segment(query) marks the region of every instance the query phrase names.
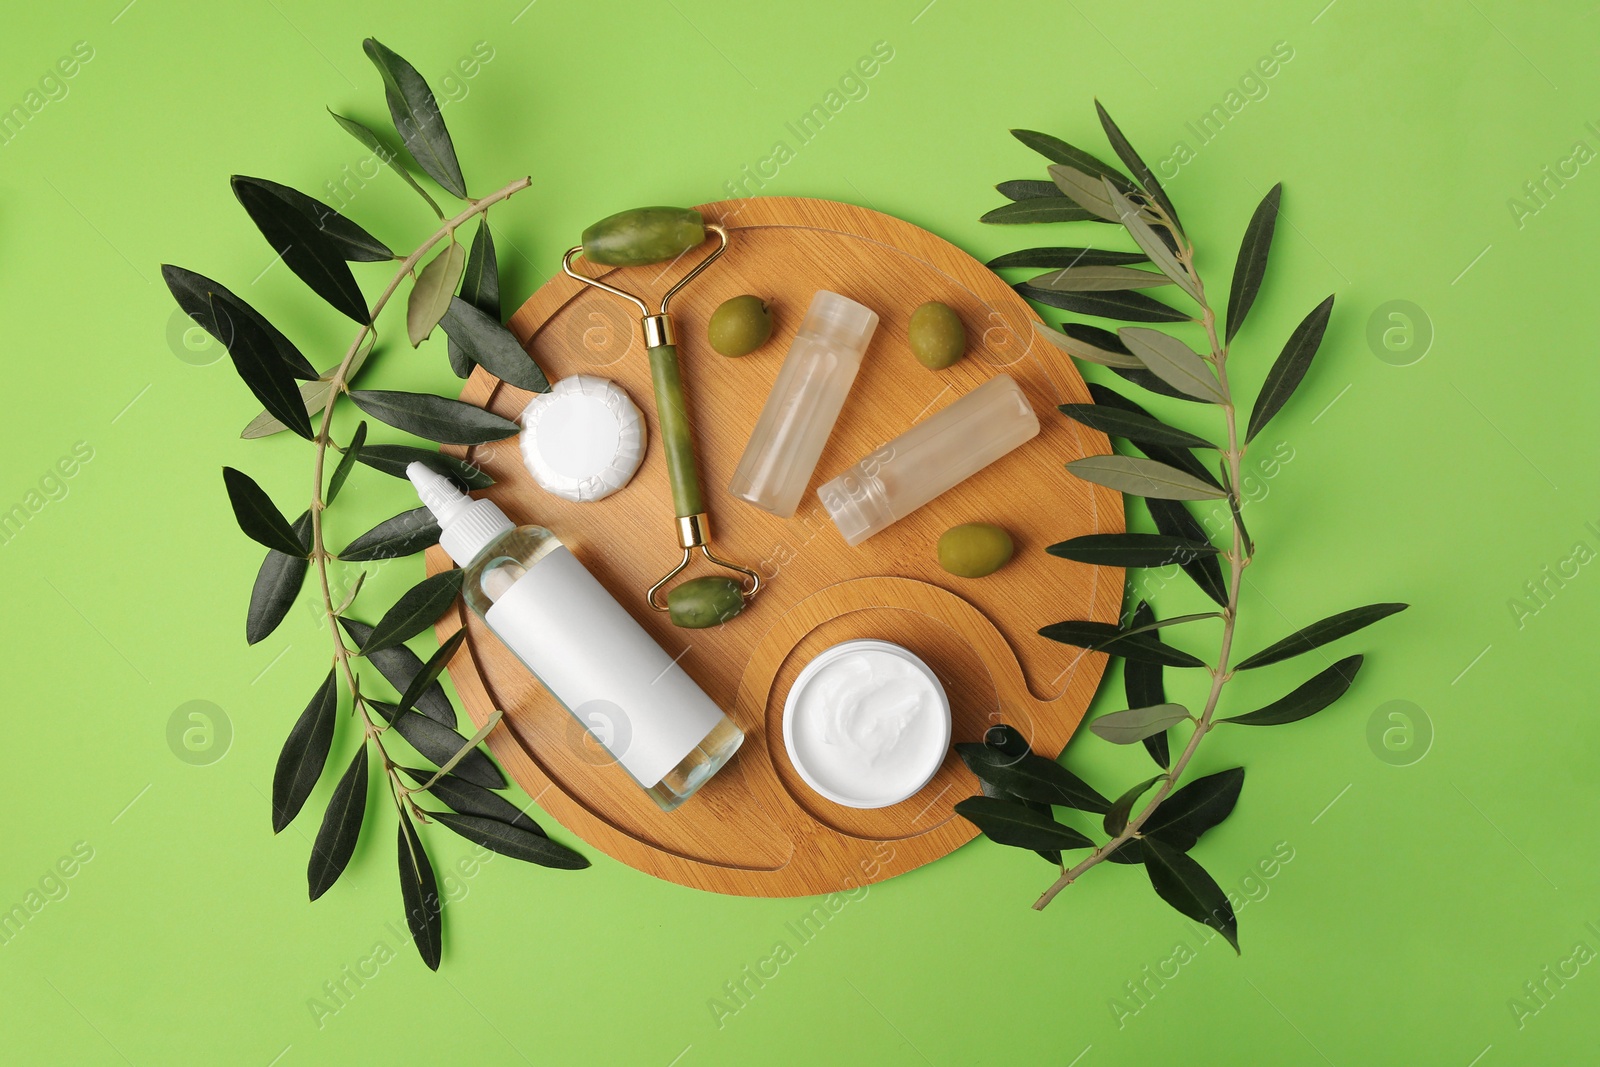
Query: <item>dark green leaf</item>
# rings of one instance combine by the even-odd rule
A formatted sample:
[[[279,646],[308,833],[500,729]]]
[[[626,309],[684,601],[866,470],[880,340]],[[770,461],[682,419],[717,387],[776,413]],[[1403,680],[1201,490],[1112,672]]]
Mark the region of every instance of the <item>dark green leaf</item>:
[[[1205,529],[1182,502],[1148,498],[1146,504],[1159,532],[1188,540],[1210,543]],[[1203,556],[1181,564],[1183,570],[1205,593],[1219,605],[1227,605],[1228,593],[1222,574],[1219,560],[1214,556]]]
[[[395,255],[388,247],[357,224],[323,202],[290,187],[266,179],[236,176],[232,180],[236,183],[250,183],[277,197],[292,209],[296,210],[324,234],[347,261],[372,262],[394,259]]]
[[[1020,179],[1000,182],[995,188],[1010,201],[1017,201],[1047,197],[1060,197],[1062,193],[1053,182],[1040,180]]]
[[[528,391],[543,392],[549,389],[548,380],[514,335],[497,320],[459,297],[454,297],[440,322],[452,345],[458,346],[474,361],[505,382]]]
[[[359,424],[349,444],[344,450],[336,467],[329,480],[324,502],[331,506],[359,458],[367,436],[367,423],[363,420]]]
[[[1050,135],[1024,129],[1012,129],[1011,134],[1025,145],[1054,163],[1070,165],[1089,174],[1109,177],[1122,188],[1131,188],[1132,184],[1125,175],[1093,155]]]
[[[418,700],[440,677],[466,637],[466,629],[462,628],[456,631],[442,643],[404,690],[397,707],[397,713],[411,710]]]
[[[1032,754],[1029,744],[1016,729],[1005,724],[998,724],[985,732],[984,746],[992,750],[993,754],[1006,758],[1005,763],[1014,763],[1017,759]],[[993,783],[980,777],[979,784],[983,796],[1016,799],[1031,809],[1047,817],[1052,816],[1050,803],[1022,799]],[[1053,849],[1036,850],[1036,854],[1052,865],[1060,866],[1062,862],[1061,851]]]
[[[452,239],[444,249],[422,268],[415,279],[407,300],[407,330],[410,343],[414,349],[430,335],[448,307],[465,268],[466,250]]]
[[[322,774],[334,735],[338,698],[336,674],[332,669],[295,723],[277,761],[273,780],[272,815],[273,833],[280,832],[296,817]]]
[[[424,506],[405,512],[386,520],[352,540],[346,548],[337,557],[346,561],[365,561],[397,558],[418,552],[438,542],[440,529],[428,508]]]
[[[211,310],[213,302],[220,302],[231,311],[250,319],[272,339],[272,346],[295,377],[308,380],[317,378],[317,372],[294,345],[251,306],[219,283],[196,273],[165,263],[161,268],[163,278],[179,307],[212,336],[226,346],[233,331],[231,326],[226,330],[219,328],[213,319]]]
[[[1118,330],[1118,335],[1131,352],[1153,373],[1174,387],[1198,399],[1217,404],[1227,403],[1227,395],[1207,362],[1183,341],[1155,329],[1135,327],[1126,327]]]
[[[1015,251],[993,259],[986,265],[993,270],[1020,267],[1047,269],[1059,269],[1078,266],[1126,265],[1147,262],[1148,258],[1144,254],[1082,247],[1040,247]]]
[[[1103,292],[1161,287],[1172,284],[1170,279],[1158,273],[1125,266],[1074,266],[1048,272],[1030,279],[1026,284],[1035,289],[1053,292]]]
[[[1170,446],[1157,443],[1147,434],[1143,439],[1133,438],[1128,439],[1151,459],[1185,471],[1220,490],[1222,486],[1206,466],[1186,447]],[[1089,383],[1089,392],[1098,409],[1121,412],[1156,422],[1146,410],[1108,387],[1095,383]],[[1208,448],[1217,447],[1206,442]]]
[[[1153,887],[1159,896],[1183,915],[1217,930],[1239,952],[1236,917],[1225,893],[1202,867],[1187,855],[1162,842],[1159,838],[1147,837],[1141,840],[1145,866]]]
[[[302,559],[309,557],[310,548],[256,482],[246,474],[234,468],[224,466],[223,473],[227,492],[238,524],[245,534],[270,549]]]
[[[1121,834],[1126,828],[1134,806],[1150,787],[1163,780],[1164,775],[1156,775],[1132,787],[1120,796],[1103,818],[1103,828],[1107,834],[1114,837]]]
[[[442,952],[442,902],[439,896],[434,871],[408,812],[402,809],[399,816],[398,839],[399,877],[408,926],[418,953],[428,967],[436,971],[440,964]]]
[[[1096,100],[1096,109],[1105,132],[1115,152],[1139,184],[1165,211],[1175,226],[1181,228],[1181,223],[1171,202],[1160,185],[1155,175],[1142,160],[1103,106]]]
[[[334,789],[312,848],[307,871],[310,900],[316,900],[333,885],[347,865],[354,851],[361,830],[367,798],[368,774],[368,757],[367,746],[364,739],[346,771]]]
[[[1159,663],[1128,659],[1124,664],[1124,684],[1128,707],[1144,707],[1166,703],[1163,666]],[[1144,747],[1158,765],[1164,768],[1171,766],[1167,731],[1143,738]],[[1147,602],[1141,600],[1130,618],[1131,629],[1152,625],[1156,620],[1153,610]]]
[[[1258,293],[1264,277],[1278,212],[1282,186],[1281,182],[1274,185],[1255,210],[1245,232],[1232,280],[1226,321],[1225,344],[1231,341],[1244,321]]]
[[[1226,496],[1222,489],[1174,467],[1147,458],[1117,455],[1097,455],[1069,462],[1066,467],[1077,477],[1133,496],[1182,500],[1215,499]]]
[[[1248,443],[1285,404],[1307,372],[1324,336],[1335,297],[1330,295],[1307,315],[1295,329],[1267,375],[1250,416],[1246,437]]]
[[[1040,635],[1058,642],[1122,657],[1129,660],[1139,660],[1177,667],[1204,667],[1204,662],[1194,656],[1163,643],[1150,631],[1136,633],[1123,630],[1112,624],[1087,621],[1066,621],[1045,626],[1039,630]]]
[[[499,794],[452,774],[435,777],[435,772],[401,767],[402,771],[419,785],[433,781],[426,791],[462,815],[473,815],[506,823],[542,836],[546,833],[533,819]]]
[[[1076,323],[1065,323],[1060,332],[1037,320],[1032,324],[1035,333],[1063,352],[1072,357],[1115,368],[1124,367],[1143,367],[1137,358],[1129,354],[1114,334]],[[1101,337],[1109,340],[1107,344],[1094,343]]]
[[[292,607],[301,589],[309,565],[306,557],[288,555],[273,549],[264,558],[253,586],[248,610],[246,628],[247,644],[253,645],[273,633]],[[311,528],[310,511],[297,518],[292,528],[298,542],[308,545]]]
[[[1105,406],[1097,404],[1060,404],[1057,409],[1072,419],[1109,435],[1121,437],[1142,448],[1147,444],[1180,448],[1200,448],[1215,449],[1219,447],[1206,439],[1168,425],[1144,413],[1135,413],[1125,408]]]
[[[231,183],[236,197],[263,235],[289,268],[330,305],[357,323],[365,324],[370,320],[365,299],[339,249],[317,225],[279,198],[248,180],[235,175]]]
[[[323,376],[301,384],[299,391],[302,403],[309,417],[315,417],[325,409],[331,388],[332,369]],[[242,439],[259,439],[284,431],[287,427],[269,412],[261,411],[240,433]],[[350,384],[371,354],[375,347],[375,334],[369,332],[366,343],[362,344],[348,366],[345,377],[346,385]]]
[[[1319,712],[1336,701],[1348,690],[1363,662],[1363,655],[1354,655],[1336,662],[1282,698],[1253,712],[1220,720],[1244,725],[1261,726],[1278,725],[1298,721]]]
[[[1003,225],[1089,221],[1106,222],[1065,197],[1041,197],[1011,202],[991,210],[980,217],[980,222]]]
[[[1273,664],[1334,641],[1405,609],[1409,605],[1402,603],[1377,603],[1341,612],[1314,623],[1248,657],[1233,668],[1237,671]]]
[[[453,604],[460,590],[465,572],[457,567],[423,579],[406,592],[384,615],[373,629],[368,641],[361,649],[362,655],[369,656],[373,653],[397,646],[426,630]]]
[[[460,298],[484,313],[498,323],[501,318],[498,266],[491,232],[486,214],[481,219],[472,243],[459,292]],[[447,346],[450,363],[458,377],[465,378],[470,375],[473,364],[470,356],[454,338],[449,338]]]
[[[957,753],[970,770],[983,782],[991,784],[1018,799],[1042,804],[1063,806],[1098,814],[1105,811],[1109,803],[1106,798],[1073,773],[1054,761],[1026,750],[1019,753],[1006,750],[987,743],[960,743],[955,746]]]
[[[985,836],[996,843],[1035,850],[1067,850],[1093,847],[1093,842],[1079,832],[1031,809],[1016,801],[974,795],[954,805],[955,813],[974,823]]]
[[[505,822],[475,815],[435,811],[428,811],[429,817],[469,840],[502,855],[550,868],[573,870],[586,868],[591,864],[586,857],[539,834]]]
[[[368,698],[366,702],[394,726],[395,730],[422,756],[441,766],[452,758],[470,739],[413,710],[397,716],[395,705]],[[451,772],[469,782],[487,789],[505,788],[505,777],[481,747],[476,747],[464,755]]]
[[[1193,780],[1167,797],[1141,828],[1142,834],[1159,837],[1165,844],[1187,853],[1206,831],[1223,821],[1233,810],[1241,790],[1245,775],[1244,768],[1234,768]]]
[[[1120,567],[1156,567],[1214,554],[1218,551],[1211,545],[1159,534],[1125,533],[1084,535],[1048,546],[1046,550],[1051,555],[1092,565]]]
[[[427,83],[411,64],[372,37],[363,42],[363,49],[382,75],[386,90],[386,99],[394,124],[404,144],[418,163],[439,185],[458,198],[465,200],[468,195],[452,141],[443,121],[439,107]]]
[[[421,659],[403,644],[376,651],[365,657],[397,691],[404,692],[423,666]],[[453,727],[457,720],[456,712],[441,685],[436,684],[428,688],[416,703],[417,710],[430,719],[446,727]],[[374,628],[363,622],[341,616],[338,622],[359,648],[365,645],[374,633]]]
[[[432,198],[415,179],[400,160],[398,152],[383,141],[377,134],[364,124],[328,110],[338,124],[374,153],[376,157],[398,175],[429,204],[436,215],[443,219],[443,212]]]
[[[1156,734],[1163,733],[1171,727],[1188,719],[1190,714],[1182,704],[1166,703],[1151,707],[1135,708],[1100,716],[1090,724],[1091,731],[1100,737],[1115,744],[1130,744]]]
[[[298,384],[273,344],[271,337],[250,318],[228,308],[212,296],[211,316],[236,371],[259,402],[286,427],[307,440],[312,439],[312,428]]]
[[[369,445],[364,448],[359,458],[360,462],[393,477],[408,480],[406,469],[411,462],[422,462],[431,469],[454,479],[461,487],[469,489],[484,489],[494,484],[494,479],[477,466],[452,456],[445,455],[434,450],[405,445]]]
[[[349,397],[361,410],[387,424],[429,440],[453,444],[480,444],[503,439],[521,431],[517,423],[467,403],[429,394],[382,390],[351,390]]]
[[[1190,316],[1160,301],[1133,290],[1116,290],[1084,293],[1078,292],[1061,292],[1039,289],[1024,282],[1012,286],[1023,297],[1045,305],[1083,314],[1134,322],[1169,322],[1190,321]]]

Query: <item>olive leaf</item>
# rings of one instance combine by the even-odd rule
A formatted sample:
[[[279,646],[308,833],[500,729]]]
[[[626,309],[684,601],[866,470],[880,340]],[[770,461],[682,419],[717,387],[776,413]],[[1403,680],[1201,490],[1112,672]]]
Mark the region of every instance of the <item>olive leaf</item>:
[[[551,840],[541,833],[536,833],[510,823],[475,815],[435,811],[427,811],[428,816],[465,838],[502,855],[550,868],[574,870],[587,868],[591,863],[586,857]]]
[[[520,432],[519,424],[468,403],[430,394],[383,390],[351,390],[348,395],[361,410],[386,424],[429,440],[452,444],[474,445],[504,439]]]
[[[236,371],[259,402],[286,427],[307,440],[313,438],[310,420],[303,407],[296,381],[273,345],[272,338],[249,317],[230,310],[213,296],[211,316]]]
[[[336,673],[331,670],[295,723],[278,758],[274,773],[272,803],[272,824],[274,833],[280,832],[296,817],[313,790],[323,771],[333,738],[338,701]]]
[[[1282,187],[1281,182],[1274,185],[1256,208],[1245,231],[1232,280],[1226,320],[1225,343],[1230,343],[1243,322],[1257,296],[1265,274],[1269,250],[1274,233]]]
[[[1243,725],[1264,726],[1285,724],[1306,718],[1326,708],[1336,701],[1349,689],[1365,658],[1359,654],[1342,659],[1319,673],[1285,696],[1255,711],[1219,720]]]
[[[408,590],[380,619],[361,648],[361,654],[370,657],[373,653],[397,646],[426,630],[453,604],[461,588],[465,572],[457,567],[425,578]]]
[[[1106,833],[1114,837],[1123,833],[1126,828],[1134,806],[1149,788],[1164,779],[1166,775],[1156,775],[1130,788],[1120,796],[1103,818],[1102,825]]]
[[[382,522],[354,539],[337,555],[343,561],[367,561],[397,558],[418,552],[438,542],[440,529],[430,510],[424,506],[404,512]]]
[[[1133,290],[1114,290],[1091,292],[1061,292],[1037,288],[1024,282],[1012,286],[1024,298],[1049,306],[1082,314],[1134,322],[1168,322],[1189,321],[1189,316],[1160,301]]]
[[[1160,534],[1124,533],[1084,535],[1048,546],[1045,551],[1051,555],[1091,565],[1129,568],[1142,567],[1157,567],[1206,555],[1217,555],[1217,549],[1212,545]]]
[[[406,687],[397,705],[396,715],[401,715],[410,710],[427,690],[435,684],[465,639],[467,631],[463,628],[450,635],[430,657]]]
[[[1209,539],[1202,525],[1182,502],[1147,497],[1146,504],[1158,531],[1166,535],[1210,544]],[[1185,573],[1216,603],[1225,606],[1228,601],[1228,592],[1222,574],[1219,560],[1214,555],[1198,557],[1180,564]]]
[[[986,742],[960,743],[954,748],[969,770],[983,782],[993,785],[1019,800],[1072,808],[1093,813],[1105,812],[1109,801],[1076,775],[1056,762],[1027,750],[1020,752]]]
[[[1148,262],[1148,258],[1144,254],[1082,247],[1037,247],[1004,254],[989,261],[986,266],[994,271],[1010,268],[1060,269],[1077,266],[1102,266],[1125,265]]]
[[[991,224],[1021,224],[1089,221],[1101,221],[1092,213],[1080,207],[1065,197],[1037,197],[1008,203],[987,212],[978,221]]]
[[[1186,471],[1202,481],[1219,489],[1224,487],[1187,446],[1162,442],[1175,440],[1168,434],[1161,435],[1162,441],[1147,428],[1140,429],[1138,437],[1127,436],[1119,433],[1155,461]],[[1098,412],[1093,417],[1109,423],[1118,423],[1122,428],[1134,429],[1136,425],[1123,418],[1128,416],[1160,425],[1145,409],[1106,386],[1089,382],[1089,392],[1094,402],[1093,411]],[[1216,445],[1198,438],[1207,449],[1216,449]]]
[[[1141,364],[1137,367],[1112,367],[1115,373],[1126,380],[1140,387],[1156,394],[1191,403],[1200,403],[1204,402],[1173,387],[1146,369]]]
[[[380,713],[412,747],[425,758],[441,766],[451,760],[467,743],[469,738],[427,716],[413,710],[398,715],[396,705],[368,698],[365,702]],[[506,783],[503,774],[481,747],[475,747],[465,753],[453,769],[455,776],[487,789],[505,788]]]
[[[1111,624],[1089,621],[1071,620],[1047,625],[1038,631],[1040,635],[1059,642],[1132,660],[1139,660],[1177,667],[1204,667],[1204,662],[1192,655],[1162,643],[1152,632],[1128,631]],[[1188,620],[1167,620],[1173,622]]]
[[[1001,182],[994,188],[1009,200],[1016,201],[1046,197],[1060,197],[1062,192],[1054,182],[1028,179],[1020,179]]]
[[[1113,223],[1121,223],[1120,214],[1107,193],[1108,188],[1114,189],[1109,178],[1086,173],[1082,170],[1067,164],[1053,164],[1046,169],[1060,193],[1100,218]]]
[[[1124,686],[1128,707],[1145,707],[1166,703],[1163,666],[1159,663],[1140,660],[1126,660],[1124,664]],[[1167,732],[1163,731],[1143,738],[1143,745],[1154,761],[1163,768],[1171,766]],[[1129,620],[1134,629],[1155,624],[1154,611],[1147,602],[1140,600]]]
[[[292,607],[301,589],[309,564],[304,556],[286,554],[270,548],[262,563],[252,588],[246,623],[247,644],[255,645],[276,630]],[[311,529],[310,511],[306,511],[294,521],[292,529],[296,542],[308,545]]]
[[[293,343],[249,304],[215,281],[197,273],[171,264],[162,264],[161,269],[163,279],[179,307],[216,340],[227,346],[233,333],[232,321],[225,330],[214,321],[212,306],[219,303],[231,313],[230,319],[248,318],[271,339],[271,346],[296,378],[316,379],[317,372]]]
[[[544,836],[545,832],[535,821],[509,801],[497,793],[452,774],[437,775],[431,771],[401,767],[400,769],[420,787],[427,784],[426,792],[461,814],[478,816],[509,824],[532,833]]]
[[[994,755],[1005,758],[1001,761],[1003,765],[1010,765],[1025,756],[1033,754],[1027,741],[1016,729],[1005,724],[998,724],[985,732],[983,746],[991,749]],[[998,785],[979,776],[980,790],[984,796],[1017,799],[1033,810],[1045,816],[1051,816],[1051,805],[1045,802],[1022,799]],[[1059,849],[1036,850],[1036,855],[1053,866],[1061,866],[1062,858]]]
[[[362,654],[397,691],[404,692],[423,667],[421,659],[403,644]],[[415,705],[418,712],[444,727],[453,727],[457,720],[456,712],[441,685],[435,683],[424,692]],[[375,628],[361,621],[340,616],[339,623],[359,649],[368,643]],[[429,753],[423,752],[429,759],[433,758]],[[369,700],[373,705],[379,702]]]
[[[1174,387],[1200,400],[1221,405],[1228,402],[1227,394],[1205,360],[1183,341],[1157,330],[1137,327],[1124,327],[1117,331],[1119,337],[1132,353],[1153,373]]]
[[[361,830],[367,798],[368,774],[368,753],[364,739],[334,790],[312,847],[307,874],[310,900],[316,900],[332,886],[346,867],[354,851]]]
[[[1037,276],[1026,282],[1031,288],[1053,292],[1096,292],[1161,287],[1172,284],[1164,275],[1124,266],[1072,266]]]
[[[1166,730],[1192,717],[1182,704],[1167,703],[1156,706],[1130,709],[1101,716],[1090,724],[1091,731],[1102,738],[1115,744],[1130,744]]]
[[[1217,499],[1226,496],[1223,490],[1179,469],[1147,458],[1117,455],[1097,455],[1069,462],[1066,468],[1077,477],[1130,495],[1181,500]]]
[[[1103,128],[1115,152],[1137,182],[1163,209],[1176,227],[1182,228],[1175,208],[1160,185],[1155,175],[1137,153],[1104,107],[1095,99],[1095,106]]]
[[[325,503],[331,505],[334,501],[358,459],[365,442],[367,434],[367,423],[363,420],[358,425],[349,445],[345,448],[335,469],[330,477],[325,495]]]
[[[1078,831],[1037,812],[1016,801],[975,795],[954,804],[954,812],[974,823],[985,836],[996,843],[1035,850],[1069,850],[1093,847],[1093,842]]]
[[[452,238],[444,249],[425,265],[416,278],[408,297],[406,315],[408,338],[414,349],[430,334],[448,308],[465,267],[466,253],[464,248]]]
[[[1167,797],[1140,829],[1145,836],[1157,836],[1166,844],[1185,852],[1192,848],[1206,831],[1223,821],[1232,811],[1240,794],[1245,775],[1243,767],[1237,767],[1193,780]]]
[[[295,189],[270,180],[243,176],[234,176],[233,182],[252,184],[283,201],[289,207],[297,211],[320,230],[347,261],[371,262],[395,259],[395,255],[389,248],[363,228],[325,203]]]
[[[1170,278],[1195,300],[1203,303],[1203,297],[1197,280],[1176,256],[1161,235],[1146,220],[1136,205],[1103,178],[1102,185],[1107,197],[1115,209],[1116,217],[1155,266]]]
[[[1036,333],[1057,348],[1071,356],[1090,362],[1113,367],[1142,367],[1138,360],[1129,353],[1114,334],[1081,324],[1065,323],[1061,332],[1038,321],[1032,323]]]
[[[440,322],[452,345],[456,346],[474,362],[483,366],[492,374],[511,385],[533,392],[543,392],[549,390],[549,383],[544,374],[512,333],[496,319],[458,296],[451,300]]]
[[[237,523],[245,534],[266,547],[297,558],[309,558],[310,550],[304,539],[281,513],[265,492],[250,476],[234,468],[225,466],[223,470],[225,485]]]
[[[1143,848],[1145,867],[1153,887],[1160,897],[1183,915],[1217,930],[1239,952],[1237,924],[1232,906],[1225,893],[1202,867],[1186,854],[1171,847],[1156,837],[1145,837],[1140,841]]]
[[[1066,404],[1057,406],[1059,411],[1076,421],[1107,434],[1124,438],[1142,449],[1149,445],[1182,449],[1203,448],[1215,450],[1218,446],[1199,436],[1167,425],[1141,411],[1136,412],[1129,407],[1108,406],[1097,402],[1093,404]]]
[[[477,466],[464,460],[435,451],[414,446],[385,444],[366,446],[359,457],[361,463],[399,479],[408,480],[407,468],[411,462],[421,462],[436,472],[450,477],[466,489],[482,489],[494,485],[494,479]]]
[[[326,406],[336,368],[332,369],[299,386],[300,398],[309,418],[321,413]],[[262,411],[240,433],[241,439],[255,439],[267,437],[288,428],[268,411]],[[369,357],[375,345],[375,334],[369,332],[365,341],[352,358],[346,372],[345,383],[350,383]]]
[[[335,309],[361,325],[370,321],[364,297],[339,249],[317,225],[279,198],[248,179],[235,175],[231,182],[234,194],[268,242],[281,257],[286,266]]]
[[[464,200],[469,197],[450,136],[435,98],[425,80],[410,63],[373,38],[367,38],[363,43],[364,50],[383,78],[386,90],[386,99],[394,125],[406,147],[425,172],[455,197]]]
[[[1320,345],[1328,323],[1335,297],[1330,295],[1307,315],[1295,328],[1279,356],[1268,373],[1251,413],[1246,434],[1246,442],[1250,441],[1284,405],[1303,379]]]
[[[473,306],[499,324],[501,316],[498,267],[491,231],[485,214],[480,222],[471,245],[459,292],[460,299]],[[449,337],[447,347],[451,367],[458,377],[465,378],[470,375],[473,364],[472,358],[455,338]]]
[[[402,806],[399,812],[398,847],[399,879],[407,921],[414,945],[426,965],[435,972],[440,964],[442,952],[442,903],[433,869],[408,812]]]
[[[1246,670],[1279,662],[1339,639],[1405,609],[1410,605],[1402,603],[1377,603],[1341,612],[1318,621],[1250,656],[1236,665],[1233,670]]]
[[[343,116],[328,109],[329,113],[341,127],[374,153],[377,158],[405,181],[417,194],[423,198],[438,217],[442,219],[444,215],[436,202],[415,179],[400,160],[398,152],[387,144],[369,127],[359,121]]]
[[[1131,189],[1133,184],[1125,175],[1093,155],[1050,135],[1026,129],[1012,129],[1011,134],[1028,147],[1054,163],[1070,165],[1088,174],[1111,178],[1120,188]]]

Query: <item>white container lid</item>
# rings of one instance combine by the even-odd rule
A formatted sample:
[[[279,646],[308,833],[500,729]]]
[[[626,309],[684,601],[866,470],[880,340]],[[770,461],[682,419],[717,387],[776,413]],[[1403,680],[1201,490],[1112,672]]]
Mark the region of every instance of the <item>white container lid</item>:
[[[949,751],[952,718],[948,698],[939,680],[922,660],[902,646],[881,640],[859,639],[835,645],[822,652],[801,671],[786,697],[783,720],[784,743],[791,762],[807,785],[827,800],[860,810],[886,807],[912,797],[932,779]]]
[[[522,412],[521,447],[526,468],[543,488],[567,500],[582,502],[600,500],[623,488],[638,470],[645,453],[645,428],[641,412],[618,384],[595,376],[577,375],[559,379],[548,392],[536,395]]]

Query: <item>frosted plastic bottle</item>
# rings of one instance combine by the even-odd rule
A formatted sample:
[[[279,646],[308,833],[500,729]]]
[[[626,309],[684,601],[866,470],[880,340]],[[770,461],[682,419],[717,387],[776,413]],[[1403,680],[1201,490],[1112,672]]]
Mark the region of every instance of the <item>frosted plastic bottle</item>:
[[[1000,374],[864,457],[858,464],[818,488],[818,497],[848,544],[854,546],[948,490],[1038,434],[1041,426],[1024,393],[1010,376]]]
[[[742,732],[546,527],[515,525],[492,501],[471,499],[445,477],[414,461],[406,472],[441,527],[440,545],[464,570],[463,599],[554,697],[568,709],[666,812],[675,809],[726,764],[745,738]]]
[[[784,518],[794,515],[861,365],[862,357],[878,324],[879,316],[865,306],[825,289],[816,293],[800,326],[729,485],[731,495]]]

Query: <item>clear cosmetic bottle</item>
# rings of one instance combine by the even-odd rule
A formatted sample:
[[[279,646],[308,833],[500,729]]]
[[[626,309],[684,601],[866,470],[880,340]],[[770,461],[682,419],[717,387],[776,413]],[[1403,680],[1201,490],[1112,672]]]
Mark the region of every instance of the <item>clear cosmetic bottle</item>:
[[[861,462],[818,488],[820,500],[848,544],[855,546],[974,474],[1039,433],[1041,425],[1022,390],[1010,376],[1000,374],[867,455]]]
[[[665,812],[675,809],[726,764],[745,738],[742,732],[546,527],[515,525],[492,501],[472,499],[442,475],[415,461],[406,472],[441,527],[440,545],[464,570],[463,596],[468,605],[535,676],[597,739]]]
[[[731,495],[784,518],[794,515],[861,365],[863,355],[878,325],[879,316],[865,306],[825,289],[816,293],[800,326],[729,485]]]

